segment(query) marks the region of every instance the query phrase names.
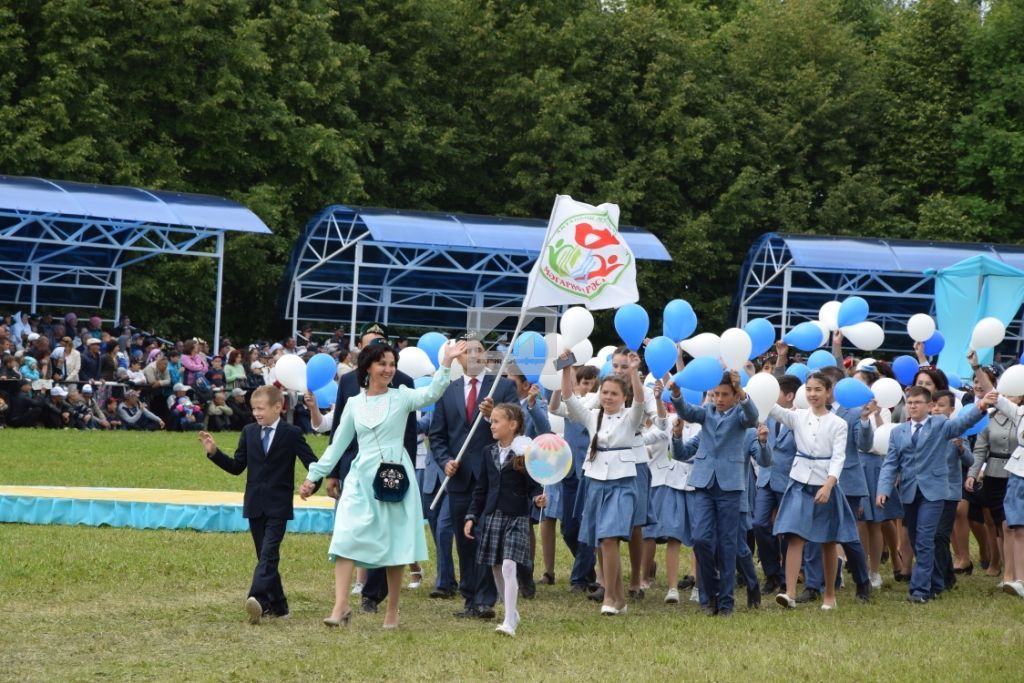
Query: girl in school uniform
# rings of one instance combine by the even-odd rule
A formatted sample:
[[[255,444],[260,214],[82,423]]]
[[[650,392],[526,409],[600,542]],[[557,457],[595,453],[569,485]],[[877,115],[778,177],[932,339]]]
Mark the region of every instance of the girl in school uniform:
[[[661,520],[655,500],[656,489],[664,486],[663,473],[654,472],[658,462],[663,470],[669,461],[668,456],[671,443],[666,410],[662,398],[663,385],[659,381],[654,384],[653,390],[658,409],[658,421],[647,419],[642,434],[644,440],[647,477],[646,491],[641,491],[642,482],[640,477],[637,478],[638,496],[646,495],[648,509],[644,516],[650,515],[651,522],[643,526],[641,532],[644,542],[639,575],[641,579],[639,592],[641,596],[650,586],[654,573],[656,546],[659,541],[665,543],[665,538],[651,533]],[[659,483],[655,483],[655,474],[659,475]],[[668,584],[674,586],[674,580]],[[638,475],[641,468],[638,464]],[[678,564],[678,548],[676,561]]]
[[[669,604],[679,603],[678,575],[681,546],[692,547],[691,521],[687,505],[686,491],[694,489],[687,486],[687,479],[692,468],[692,458],[696,452],[699,441],[683,442],[684,421],[677,417],[673,424],[670,444],[672,455],[670,459],[668,449],[659,449],[653,453],[650,465],[652,478],[651,503],[658,521],[644,529],[645,540],[651,544],[665,544],[666,581],[668,588],[664,601]]]
[[[786,592],[776,595],[776,602],[787,609],[796,607],[795,592],[805,543],[809,541],[822,544],[825,574],[822,610],[831,610],[836,608],[835,583],[837,568],[837,543],[851,543],[858,538],[855,516],[837,483],[845,461],[848,427],[846,421],[831,412],[826,404],[833,383],[821,373],[814,373],[807,378],[805,390],[809,408],[790,411],[777,405],[771,409],[771,416],[794,432],[797,450],[790,472],[790,483],[781,500],[773,531],[775,535],[788,534],[788,545],[786,559]]]
[[[530,559],[530,512],[533,507],[543,508],[547,502],[542,486],[527,475],[524,456],[531,439],[524,437],[525,418],[521,407],[510,403],[500,403],[492,410],[490,425],[495,442],[485,454],[481,471],[466,518],[463,533],[472,540],[474,527],[481,516],[477,557],[478,564],[491,566],[497,588],[503,597],[505,609],[504,621],[494,630],[514,638],[519,621],[517,564],[527,564]]]
[[[619,542],[630,539],[637,509],[636,472],[634,442],[644,423],[645,407],[642,400],[633,401],[630,408],[625,407],[629,396],[643,397],[644,389],[639,372],[640,358],[632,353],[629,359],[630,386],[617,374],[604,377],[599,387],[599,408],[587,408],[573,393],[572,367],[563,369],[562,390],[570,420],[586,426],[592,437],[589,452],[583,468],[588,481],[579,541],[600,547],[605,591],[601,611],[602,615],[615,615],[627,612],[619,549]]]

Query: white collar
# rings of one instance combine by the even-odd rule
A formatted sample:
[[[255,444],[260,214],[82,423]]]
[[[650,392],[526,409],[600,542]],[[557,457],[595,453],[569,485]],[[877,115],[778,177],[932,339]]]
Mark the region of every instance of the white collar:
[[[261,430],[265,429],[269,427],[271,430],[276,431],[281,418],[280,417],[274,421],[271,425],[267,426],[260,426]]]

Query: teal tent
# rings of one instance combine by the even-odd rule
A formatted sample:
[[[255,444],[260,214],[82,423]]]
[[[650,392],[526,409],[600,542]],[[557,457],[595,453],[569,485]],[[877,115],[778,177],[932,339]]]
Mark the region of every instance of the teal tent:
[[[939,357],[938,365],[944,372],[966,378],[972,375],[966,356],[974,327],[977,321],[987,317],[996,317],[1008,326],[1024,302],[1024,272],[986,255],[977,255],[935,272],[935,305],[937,326],[945,338],[945,346]],[[983,365],[992,363],[993,349],[978,349],[979,362]]]

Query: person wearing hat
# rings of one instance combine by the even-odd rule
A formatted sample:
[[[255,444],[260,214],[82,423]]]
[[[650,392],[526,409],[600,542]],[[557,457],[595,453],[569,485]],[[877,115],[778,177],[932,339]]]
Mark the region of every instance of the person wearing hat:
[[[88,382],[100,379],[101,375],[101,361],[99,351],[101,343],[99,338],[91,337],[87,337],[85,343],[85,348],[81,352],[81,359],[79,375],[79,381],[84,382]]]
[[[93,385],[86,384],[80,388],[82,400],[91,415],[90,421],[96,425],[108,431],[111,427],[95,395]]]
[[[126,392],[124,402],[118,407],[117,414],[125,429],[152,431],[165,428],[165,422],[159,417],[147,409],[139,400],[139,391],[130,390]]]
[[[21,379],[18,390],[11,398],[11,405],[8,413],[7,424],[12,427],[38,427],[42,410],[42,402],[32,397],[31,380]]]
[[[313,346],[316,344],[313,333],[313,326],[307,323],[301,328],[301,332],[297,336],[296,341],[298,345],[308,347]]]
[[[247,374],[247,385],[251,388],[257,388],[266,384],[263,373],[265,366],[261,361],[255,360],[250,365]]]
[[[229,430],[233,413],[232,407],[228,405],[223,391],[216,391],[213,396],[212,400],[208,403],[206,408],[207,420],[207,430],[211,432],[217,432]]]
[[[42,408],[40,420],[42,426],[49,429],[61,429],[71,426],[71,408],[65,400],[68,394],[66,390],[60,386],[55,386],[50,390],[48,399],[42,403]]]
[[[248,404],[245,390],[241,388],[236,388],[231,390],[231,398],[228,402],[232,410],[230,429],[234,431],[241,431],[248,424],[255,422],[251,409]]]
[[[172,390],[172,394],[167,398],[168,412],[173,411],[175,407],[181,399],[187,398],[187,394],[189,390],[188,386],[179,382],[173,385]]]

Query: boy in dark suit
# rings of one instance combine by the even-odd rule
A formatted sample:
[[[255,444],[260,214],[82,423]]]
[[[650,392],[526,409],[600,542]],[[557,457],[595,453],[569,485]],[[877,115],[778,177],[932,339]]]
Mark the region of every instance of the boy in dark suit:
[[[245,606],[251,624],[259,624],[264,616],[287,618],[289,611],[278,570],[281,544],[288,520],[293,518],[294,466],[297,456],[307,468],[317,459],[306,442],[300,429],[280,419],[283,406],[283,395],[276,386],[260,386],[252,395],[251,404],[256,423],[247,425],[243,428],[234,457],[230,458],[219,449],[212,436],[204,430],[199,436],[210,460],[230,474],[237,475],[248,469],[242,514],[249,522],[258,560]]]

